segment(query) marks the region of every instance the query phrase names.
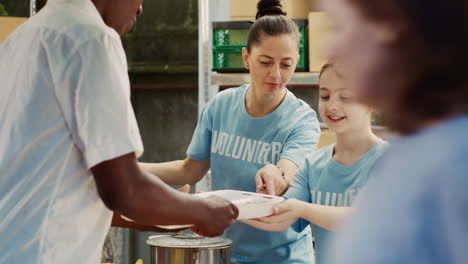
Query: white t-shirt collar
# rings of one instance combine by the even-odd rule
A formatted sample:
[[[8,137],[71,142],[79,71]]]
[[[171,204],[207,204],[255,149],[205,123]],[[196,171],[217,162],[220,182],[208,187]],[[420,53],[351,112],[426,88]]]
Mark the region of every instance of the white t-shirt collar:
[[[63,5],[67,5],[68,8],[71,8],[76,9],[86,14],[90,18],[94,21],[99,24],[105,24],[105,23],[101,15],[91,0],[48,0],[47,5],[48,5],[52,8],[63,8]]]

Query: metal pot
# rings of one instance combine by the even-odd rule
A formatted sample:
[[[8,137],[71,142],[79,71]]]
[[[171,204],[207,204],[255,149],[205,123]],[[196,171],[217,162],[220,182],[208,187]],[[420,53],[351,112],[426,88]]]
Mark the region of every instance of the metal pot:
[[[153,264],[230,264],[230,249],[233,241],[221,237],[211,238],[201,237],[188,234],[178,234],[176,235],[164,235],[152,236],[148,238],[147,243],[150,247],[150,263]]]

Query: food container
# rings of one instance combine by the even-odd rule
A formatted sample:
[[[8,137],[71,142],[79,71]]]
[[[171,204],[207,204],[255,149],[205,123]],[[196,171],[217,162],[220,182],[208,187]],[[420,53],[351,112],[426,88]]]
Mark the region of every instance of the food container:
[[[221,190],[215,191],[202,193],[197,195],[208,197],[213,195],[221,197],[230,201],[239,208],[239,213],[238,220],[243,220],[263,217],[271,215],[273,212],[273,206],[284,201],[284,198],[275,196],[257,193],[234,190]]]
[[[222,237],[210,238],[190,234],[180,233],[176,235],[164,235],[152,236],[148,238],[147,243],[150,248],[150,263],[153,264],[230,264],[230,249],[232,244],[231,240]]]
[[[220,190],[216,191],[206,192],[197,194],[195,195],[202,197],[218,196],[232,202],[239,210],[239,214],[237,220],[244,220],[263,217],[271,215],[273,212],[273,206],[282,202],[284,198],[276,196],[250,192],[234,190]],[[156,227],[170,231],[178,230],[191,227],[194,224],[186,224],[184,225],[155,225]],[[122,218],[128,221],[134,221],[122,215]]]

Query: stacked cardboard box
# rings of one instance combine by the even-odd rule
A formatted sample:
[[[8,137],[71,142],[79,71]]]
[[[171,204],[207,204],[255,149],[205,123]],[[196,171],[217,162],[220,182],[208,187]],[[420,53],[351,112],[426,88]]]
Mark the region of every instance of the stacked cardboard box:
[[[332,28],[331,23],[327,15],[323,12],[311,12],[308,18],[309,36],[309,72],[320,72],[321,68],[327,61],[327,51],[328,41]]]
[[[320,0],[282,0],[283,7],[287,12],[289,18],[296,19],[308,19],[308,36],[309,72],[319,72],[322,67],[327,61],[326,52],[327,54],[327,41],[329,34],[331,31],[331,24],[327,16],[324,12],[316,12],[321,9],[320,4]],[[255,20],[255,16],[257,12],[257,0],[230,0],[230,10],[231,20],[235,21],[244,20]]]
[[[320,138],[316,149],[320,149],[322,148],[336,143],[336,134],[332,131],[326,128],[322,128]]]
[[[286,10],[289,18],[296,19],[307,19],[309,12],[317,10],[317,6],[314,0],[282,0],[282,4],[285,11]],[[231,20],[254,20],[257,12],[257,0],[231,0],[230,8]]]

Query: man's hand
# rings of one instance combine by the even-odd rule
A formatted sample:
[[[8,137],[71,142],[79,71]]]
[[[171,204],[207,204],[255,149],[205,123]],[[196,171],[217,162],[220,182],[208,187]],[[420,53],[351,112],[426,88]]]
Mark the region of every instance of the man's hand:
[[[280,195],[284,193],[289,186],[282,174],[283,174],[280,168],[272,164],[268,164],[258,171],[255,178],[256,186],[256,192],[260,193],[272,195]]]
[[[204,211],[199,213],[199,220],[192,229],[192,230],[200,235],[208,237],[213,237],[218,236],[223,234],[225,229],[230,225],[235,222],[238,216],[239,212],[237,207],[228,201],[224,199],[217,196],[211,196],[207,198],[203,198],[206,202],[206,207]]]

